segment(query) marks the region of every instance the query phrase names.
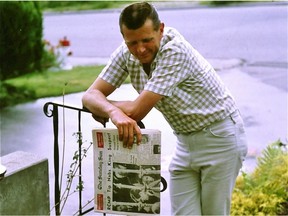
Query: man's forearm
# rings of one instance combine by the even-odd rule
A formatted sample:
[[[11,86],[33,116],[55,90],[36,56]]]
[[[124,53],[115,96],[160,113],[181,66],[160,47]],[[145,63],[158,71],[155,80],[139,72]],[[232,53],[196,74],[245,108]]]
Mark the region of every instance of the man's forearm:
[[[139,121],[141,121],[145,115],[141,115],[139,108],[135,102],[136,101],[110,101],[112,104],[120,109],[128,116],[138,122]]]
[[[110,118],[110,113],[113,112],[113,109],[119,109],[110,102],[107,99],[102,93],[96,90],[91,91],[93,92],[86,92],[83,97],[82,100],[83,106],[93,113],[93,115],[105,118]]]
[[[122,110],[125,114],[129,115],[129,114],[131,111],[131,101],[119,101],[109,100],[110,103],[115,106]]]

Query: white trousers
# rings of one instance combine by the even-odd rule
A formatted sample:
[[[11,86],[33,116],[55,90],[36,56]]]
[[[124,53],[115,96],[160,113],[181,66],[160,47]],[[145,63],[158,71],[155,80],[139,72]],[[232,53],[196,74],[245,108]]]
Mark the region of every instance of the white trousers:
[[[169,167],[170,177],[170,185],[171,211],[172,215],[230,215],[230,209],[231,197],[237,176],[247,153],[247,143],[242,119],[238,111],[237,111],[224,120],[211,125],[201,131],[189,134],[176,134],[177,138],[177,146]]]

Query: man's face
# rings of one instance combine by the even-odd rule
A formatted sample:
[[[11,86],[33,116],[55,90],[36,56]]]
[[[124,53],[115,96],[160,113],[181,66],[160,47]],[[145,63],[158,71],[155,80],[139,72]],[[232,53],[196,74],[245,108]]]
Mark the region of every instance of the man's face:
[[[143,64],[151,64],[155,57],[158,51],[160,46],[160,42],[163,35],[164,25],[165,24],[161,23],[160,26],[159,30],[154,30],[153,22],[149,19],[147,19],[143,26],[135,30],[132,30],[128,29],[124,24],[122,27],[122,31],[123,37],[128,48],[131,53]]]

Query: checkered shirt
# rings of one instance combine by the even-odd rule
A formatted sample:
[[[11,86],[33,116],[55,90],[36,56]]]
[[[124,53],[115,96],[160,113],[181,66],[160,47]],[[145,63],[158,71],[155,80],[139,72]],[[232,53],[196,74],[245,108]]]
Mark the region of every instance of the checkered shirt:
[[[189,133],[200,130],[214,122],[221,120],[225,118],[237,109],[234,101],[230,93],[226,88],[212,67],[175,29],[165,27],[164,35],[161,41],[159,50],[154,60],[151,65],[151,72],[149,77],[144,71],[142,65],[129,51],[124,42],[112,55],[108,63],[99,76],[104,80],[118,88],[129,75],[133,86],[139,93],[144,90],[150,91],[164,96],[155,106],[164,116],[172,128],[177,133]]]

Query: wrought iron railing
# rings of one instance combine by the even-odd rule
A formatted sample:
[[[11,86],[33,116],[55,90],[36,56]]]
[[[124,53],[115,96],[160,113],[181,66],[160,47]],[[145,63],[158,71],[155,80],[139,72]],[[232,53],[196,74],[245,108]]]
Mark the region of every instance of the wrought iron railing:
[[[67,105],[52,102],[48,102],[44,105],[43,110],[47,117],[53,117],[53,123],[54,145],[54,168],[55,180],[54,184],[55,184],[54,188],[55,206],[55,211],[56,215],[60,215],[60,203],[61,203],[60,199],[61,195],[59,178],[60,180],[59,171],[59,141],[58,143],[59,135],[59,107],[76,111],[78,112],[78,133],[81,134],[81,120],[82,112],[87,113],[91,113],[90,111],[84,108],[79,108]],[[93,210],[93,207],[86,210],[83,209],[82,202],[82,190],[78,190],[78,211],[79,215],[83,215]],[[78,179],[78,183],[82,182],[82,160],[80,156],[79,160]],[[165,179],[161,177],[162,188],[161,192],[166,190],[167,186]],[[82,139],[78,143],[78,149],[79,155],[81,155],[82,147]],[[141,121],[137,123],[140,128],[145,128],[144,124]],[[106,127],[105,122],[102,127]],[[105,215],[105,213],[102,214]]]
[[[87,109],[79,108],[62,104],[60,104],[52,102],[48,102],[44,105],[43,110],[44,112],[47,117],[53,117],[53,122],[54,144],[54,170],[55,178],[54,187],[55,207],[55,211],[56,215],[60,215],[60,198],[61,196],[60,185],[59,178],[60,180],[59,171],[59,144],[58,140],[59,132],[59,107],[66,109],[74,110],[78,112],[78,133],[81,133],[81,116],[82,112],[89,113],[90,113]],[[79,197],[78,204],[78,209],[79,215],[83,215],[93,210],[93,208],[91,208],[87,210],[83,210],[82,203],[82,190],[78,190],[78,199]],[[81,156],[79,159],[78,179],[78,183],[83,181],[82,180],[82,165]],[[78,149],[79,155],[81,155],[82,147],[82,140],[80,139],[78,143]]]

